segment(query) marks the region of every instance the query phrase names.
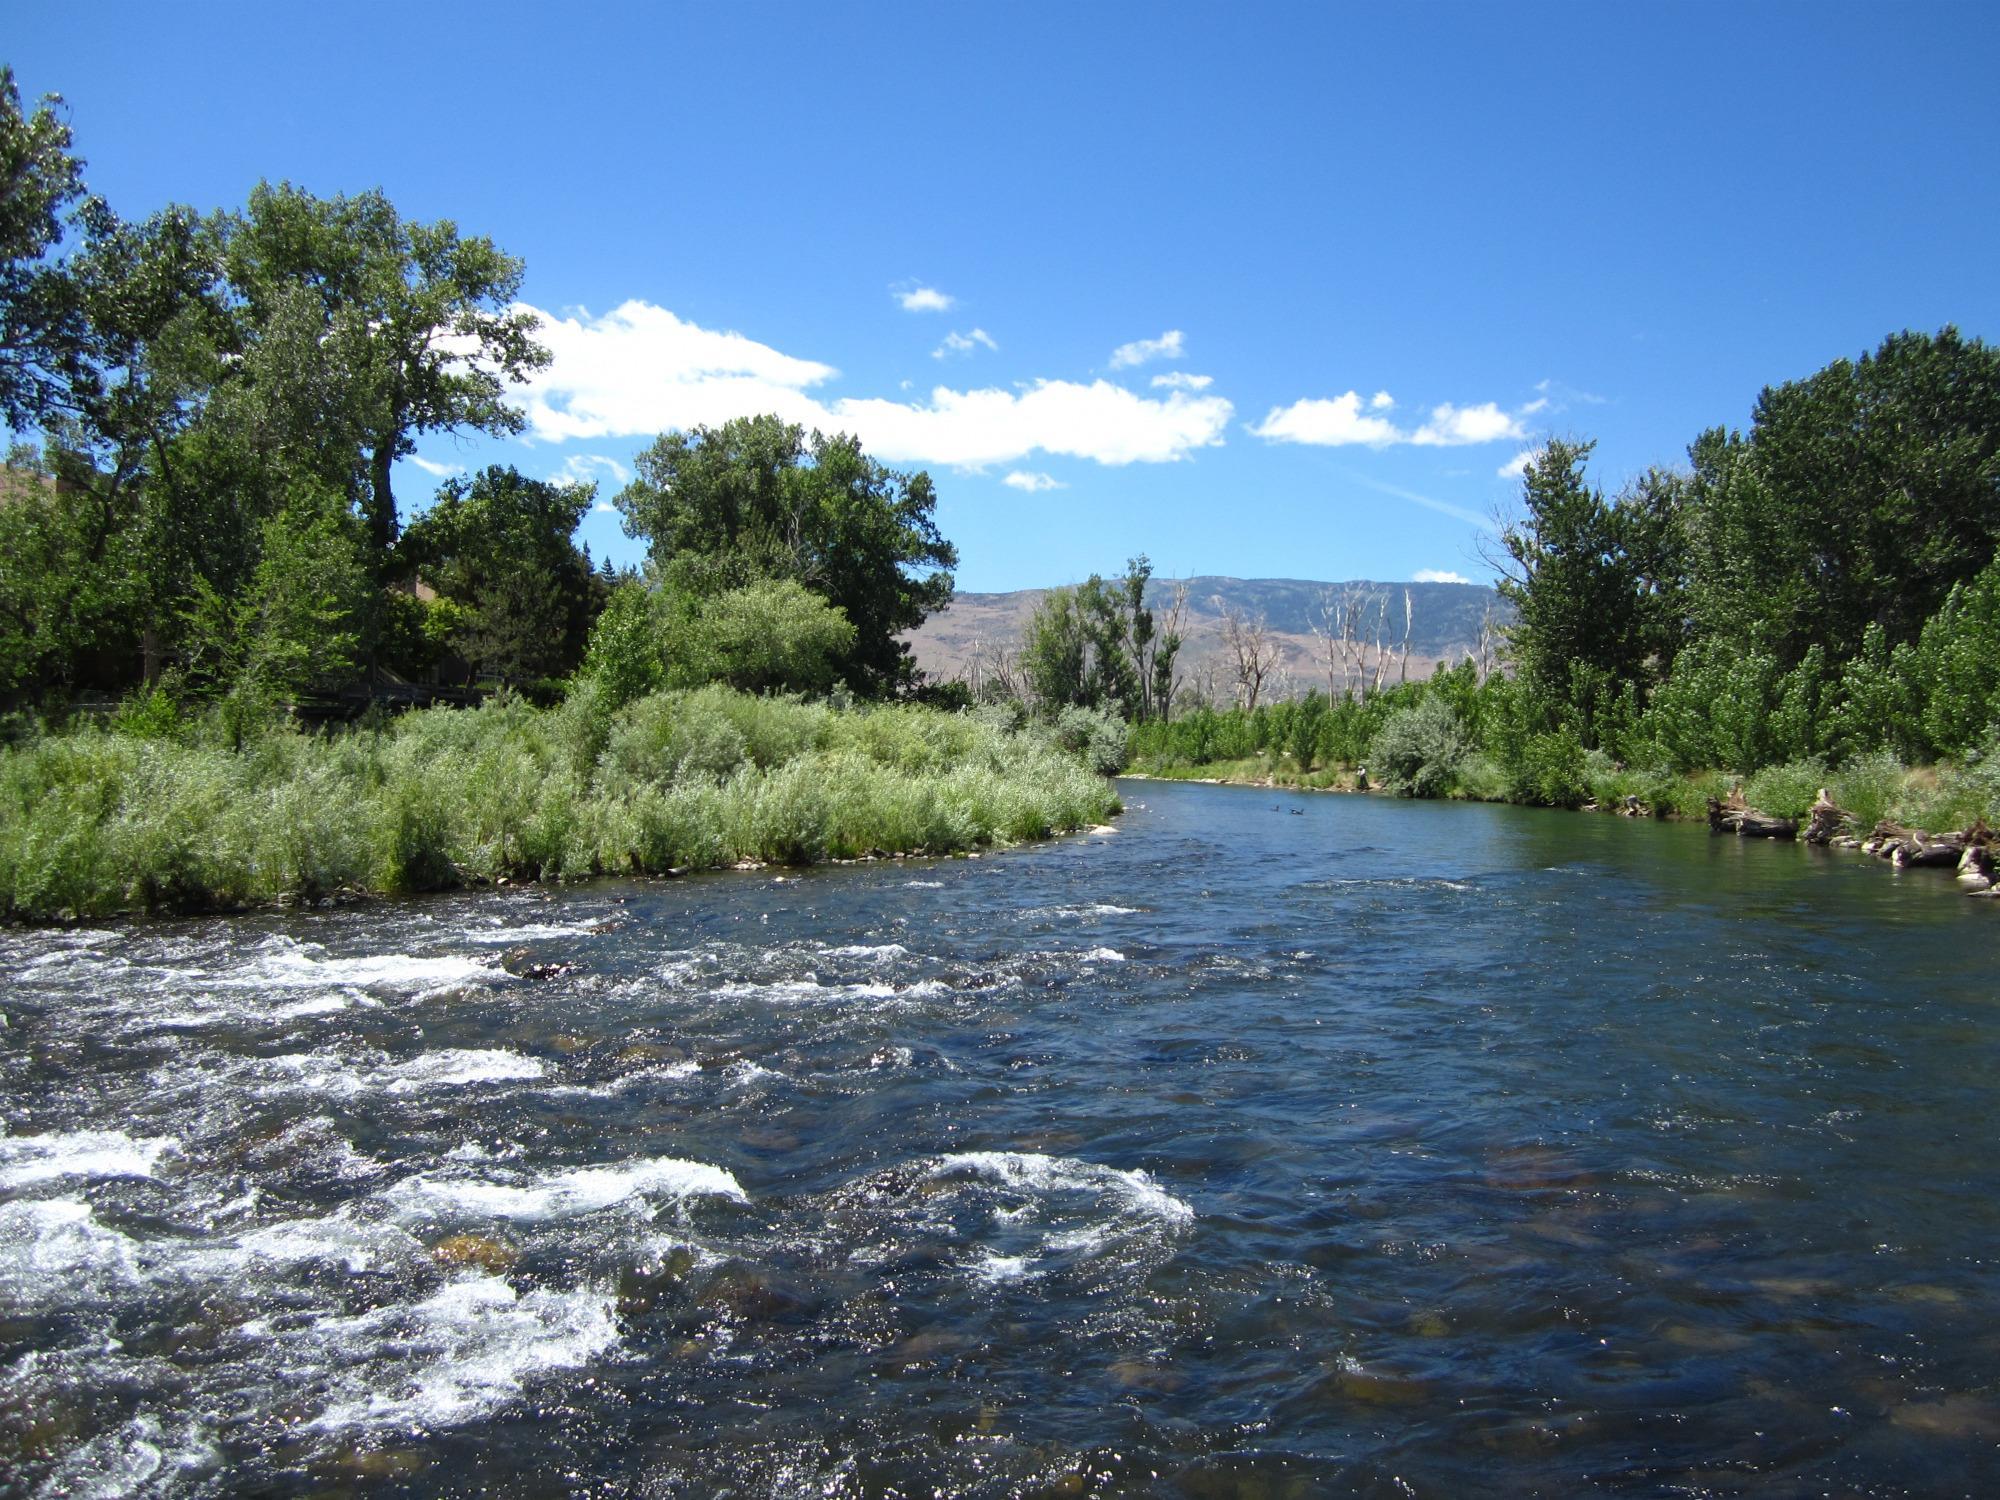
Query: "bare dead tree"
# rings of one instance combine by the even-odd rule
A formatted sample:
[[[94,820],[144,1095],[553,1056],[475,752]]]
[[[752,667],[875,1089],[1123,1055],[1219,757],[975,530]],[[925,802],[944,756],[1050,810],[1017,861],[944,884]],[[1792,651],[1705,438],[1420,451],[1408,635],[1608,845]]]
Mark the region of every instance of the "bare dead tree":
[[[1403,596],[1404,602],[1405,626],[1400,650],[1399,683],[1407,683],[1407,667],[1413,624],[1413,598],[1411,589],[1405,588]]]
[[[993,699],[1020,700],[1022,692],[1019,651],[1002,641],[981,638],[976,642],[970,655],[969,670],[971,691],[976,702],[985,702]]]
[[[1486,605],[1480,627],[1477,650],[1477,669],[1479,680],[1483,682],[1493,671],[1501,638],[1501,627],[1496,617],[1490,598]]]
[[[1264,615],[1249,616],[1236,606],[1224,603],[1219,596],[1214,601],[1222,617],[1224,642],[1231,656],[1237,684],[1248,711],[1254,712],[1266,680],[1277,666],[1282,648],[1270,631]]]

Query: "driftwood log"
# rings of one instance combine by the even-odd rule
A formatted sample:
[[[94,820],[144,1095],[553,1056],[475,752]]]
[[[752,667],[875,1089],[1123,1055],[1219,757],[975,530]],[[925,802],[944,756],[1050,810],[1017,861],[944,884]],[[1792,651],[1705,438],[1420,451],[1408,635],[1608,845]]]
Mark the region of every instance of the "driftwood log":
[[[1716,832],[1728,832],[1747,837],[1794,839],[1798,836],[1799,826],[1796,820],[1777,817],[1749,808],[1744,802],[1739,788],[1725,801],[1711,797],[1708,802],[1708,818],[1711,829]]]

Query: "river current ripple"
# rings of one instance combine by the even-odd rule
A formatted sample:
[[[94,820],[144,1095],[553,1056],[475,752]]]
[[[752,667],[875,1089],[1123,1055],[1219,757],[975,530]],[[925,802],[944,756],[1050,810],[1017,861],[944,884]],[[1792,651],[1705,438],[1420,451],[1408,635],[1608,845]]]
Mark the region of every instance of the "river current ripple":
[[[13,1494],[1289,1495],[1992,1493],[2000,1479],[1996,913],[1925,871],[1899,877],[1855,858],[1577,815],[1131,782],[1119,830],[991,856],[473,895],[300,914],[0,935],[0,1490]]]

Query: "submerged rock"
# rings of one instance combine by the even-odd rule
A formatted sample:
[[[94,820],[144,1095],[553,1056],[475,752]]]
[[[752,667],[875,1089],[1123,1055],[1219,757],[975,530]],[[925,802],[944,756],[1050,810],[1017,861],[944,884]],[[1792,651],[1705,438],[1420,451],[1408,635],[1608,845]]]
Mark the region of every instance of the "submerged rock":
[[[431,1248],[432,1258],[441,1264],[451,1266],[473,1265],[490,1273],[498,1274],[512,1267],[520,1257],[515,1249],[493,1238],[469,1233],[456,1233],[440,1241]]]

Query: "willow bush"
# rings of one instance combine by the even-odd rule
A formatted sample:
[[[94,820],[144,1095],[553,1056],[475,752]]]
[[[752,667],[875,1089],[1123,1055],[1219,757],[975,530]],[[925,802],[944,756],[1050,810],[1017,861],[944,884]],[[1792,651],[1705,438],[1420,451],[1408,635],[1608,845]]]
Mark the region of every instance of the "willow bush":
[[[505,879],[564,879],[723,866],[747,860],[799,863],[877,853],[952,853],[1088,826],[1118,810],[1112,786],[1047,732],[907,705],[847,708],[715,687],[654,693],[616,708],[586,692],[551,710],[503,697],[475,709],[425,709],[377,726],[317,735],[279,726],[231,750],[194,724],[169,735],[112,724],[28,735],[0,752],[0,914],[15,920],[56,920],[131,911],[194,911],[353,892],[409,893]]]

